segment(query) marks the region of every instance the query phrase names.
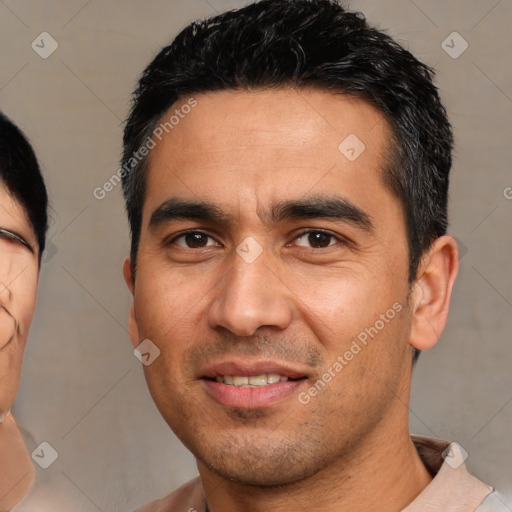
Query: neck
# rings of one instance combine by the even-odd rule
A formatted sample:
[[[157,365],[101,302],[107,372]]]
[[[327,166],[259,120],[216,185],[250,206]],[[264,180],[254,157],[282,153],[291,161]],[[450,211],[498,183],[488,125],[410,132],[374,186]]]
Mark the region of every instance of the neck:
[[[377,428],[359,445],[358,449],[342,460],[337,460],[310,477],[284,486],[260,487],[229,480],[211,471],[198,460],[198,467],[210,512],[229,510],[235,512],[260,512],[271,510],[277,512],[294,510],[322,510],[326,512],[361,512],[369,510],[378,510],[382,512],[395,512],[404,508],[429,484],[432,478],[421,461],[410,438],[406,421],[401,428],[397,428],[396,421],[393,430]]]

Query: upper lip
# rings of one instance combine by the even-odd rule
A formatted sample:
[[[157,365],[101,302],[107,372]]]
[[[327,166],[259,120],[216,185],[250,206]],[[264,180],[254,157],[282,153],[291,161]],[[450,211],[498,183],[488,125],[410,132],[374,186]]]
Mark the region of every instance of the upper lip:
[[[297,367],[296,363],[293,367],[290,363],[278,363],[275,361],[248,361],[227,361],[210,364],[201,374],[201,378],[214,378],[218,376],[246,376],[248,377],[266,374],[277,374],[288,377],[290,379],[297,379],[307,377],[307,373]]]

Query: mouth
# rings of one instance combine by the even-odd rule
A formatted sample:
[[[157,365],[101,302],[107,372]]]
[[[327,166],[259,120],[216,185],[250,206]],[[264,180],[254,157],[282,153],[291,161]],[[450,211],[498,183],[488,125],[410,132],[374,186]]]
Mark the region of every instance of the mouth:
[[[208,379],[220,383],[241,388],[257,388],[291,380],[300,380],[298,379],[289,379],[289,377],[275,373],[271,373],[265,374],[251,376],[233,375],[219,375],[214,378],[216,379]]]
[[[260,409],[274,405],[294,395],[306,383],[308,378],[305,372],[283,366],[278,366],[274,363],[245,364],[223,363],[209,368],[201,378],[208,396],[224,407],[242,409]]]

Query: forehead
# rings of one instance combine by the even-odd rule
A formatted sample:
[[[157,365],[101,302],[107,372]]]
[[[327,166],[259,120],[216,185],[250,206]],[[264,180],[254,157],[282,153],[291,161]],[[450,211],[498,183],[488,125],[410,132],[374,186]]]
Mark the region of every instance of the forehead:
[[[385,185],[381,177],[387,150],[389,128],[383,115],[365,100],[315,89],[283,89],[245,91],[225,91],[196,95],[196,107],[183,109],[189,98],[177,103],[161,118],[164,124],[173,115],[180,114],[178,123],[168,124],[166,132],[150,152],[145,203],[150,208],[166,200],[170,189],[175,194],[223,202],[236,197],[240,207],[284,200],[293,196],[300,198],[311,192],[319,193],[336,190],[359,198],[364,204],[366,196],[381,193]]]

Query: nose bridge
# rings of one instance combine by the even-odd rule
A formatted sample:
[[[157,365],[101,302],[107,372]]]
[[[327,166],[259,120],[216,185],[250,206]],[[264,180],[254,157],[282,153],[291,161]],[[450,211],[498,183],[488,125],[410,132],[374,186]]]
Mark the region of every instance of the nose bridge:
[[[261,326],[270,326],[282,329],[286,328],[292,318],[291,304],[286,287],[272,268],[272,260],[262,252],[255,258],[254,248],[241,244],[232,258],[231,268],[218,288],[209,312],[209,322],[211,327],[223,327],[240,336],[250,336]],[[244,257],[252,251],[251,258]],[[245,253],[239,249],[250,249]]]

